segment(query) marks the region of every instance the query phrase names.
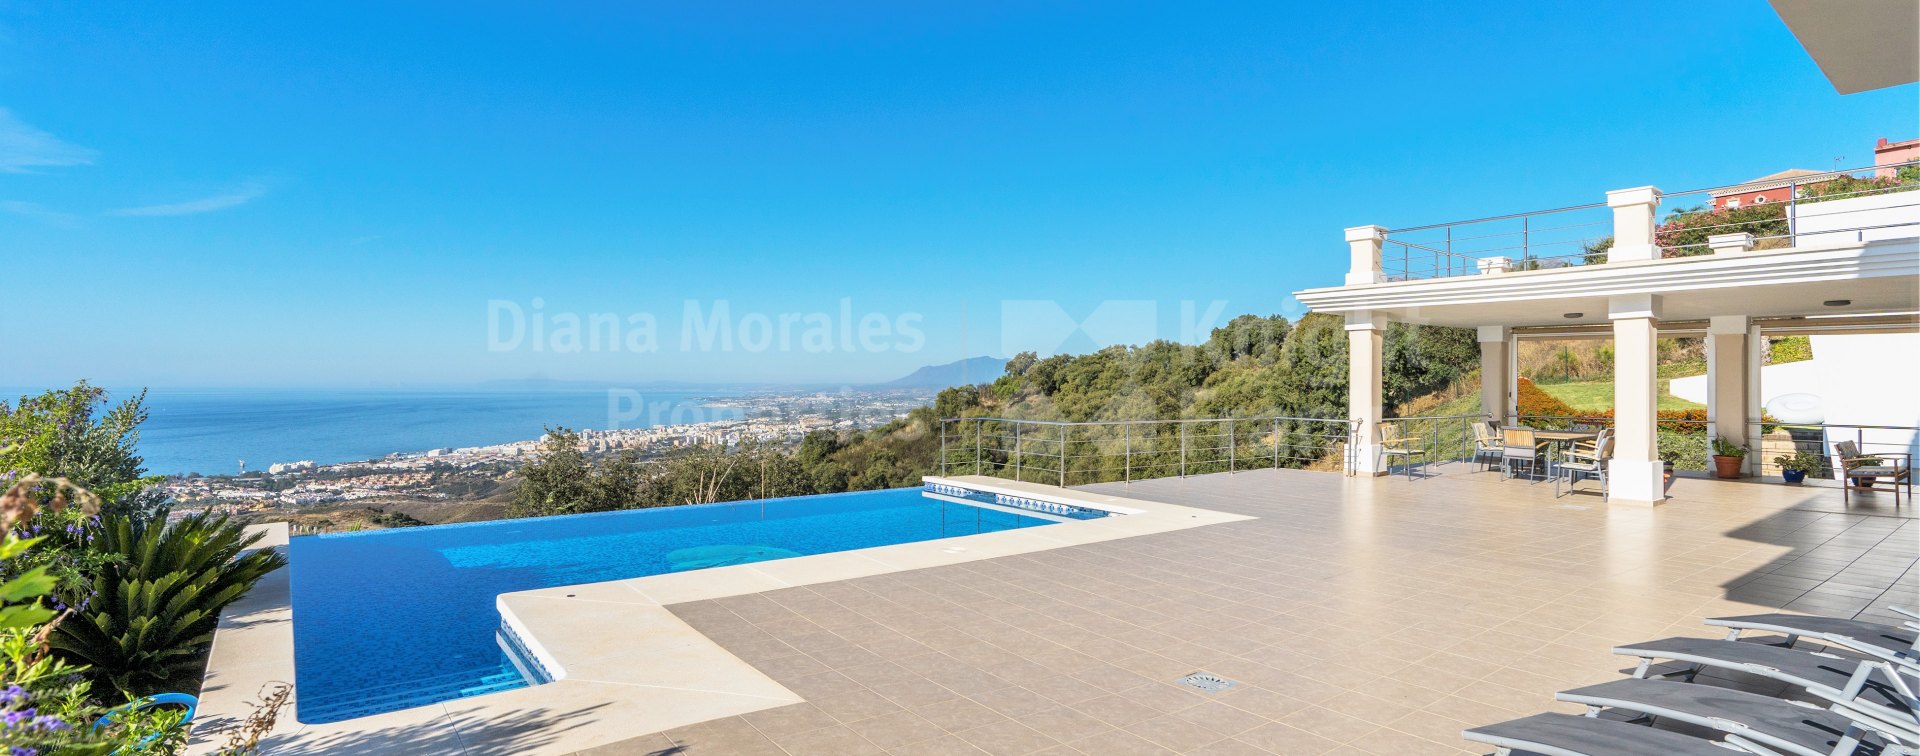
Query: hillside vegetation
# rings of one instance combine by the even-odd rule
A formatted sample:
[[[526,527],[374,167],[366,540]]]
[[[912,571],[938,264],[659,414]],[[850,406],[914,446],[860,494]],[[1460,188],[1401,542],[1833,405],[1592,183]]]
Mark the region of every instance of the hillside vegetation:
[[[941,448],[939,418],[984,417],[1077,421],[1268,416],[1346,417],[1348,339],[1340,317],[1311,314],[1294,323],[1283,317],[1247,315],[1213,331],[1205,343],[1188,345],[1161,340],[1138,346],[1115,346],[1085,355],[1016,355],[992,383],[954,387],[939,393],[934,404],[879,428],[853,432],[815,431],[794,448],[761,445],[688,449],[652,465],[625,456],[598,461],[584,458],[558,427],[537,459],[523,466],[509,513],[518,517],[911,486],[936,469]],[[1385,400],[1390,407],[1453,385],[1478,365],[1478,345],[1471,330],[1394,323],[1385,333]]]

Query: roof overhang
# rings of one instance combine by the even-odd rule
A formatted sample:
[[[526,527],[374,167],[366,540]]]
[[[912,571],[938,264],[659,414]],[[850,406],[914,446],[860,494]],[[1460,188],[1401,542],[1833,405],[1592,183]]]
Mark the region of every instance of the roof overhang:
[[[1772,6],[1840,94],[1850,94],[1920,81],[1920,3],[1910,0],[1771,0]]]
[[[1576,325],[1606,324],[1612,296],[1657,294],[1662,300],[1662,320],[1685,321],[1735,315],[1769,318],[1908,312],[1920,310],[1920,239],[1905,238],[1868,242],[1849,242],[1727,254],[1323,288],[1296,292],[1295,296],[1312,311],[1340,314],[1367,313],[1395,321],[1460,327]],[[1825,302],[1842,300],[1849,304],[1829,307]]]

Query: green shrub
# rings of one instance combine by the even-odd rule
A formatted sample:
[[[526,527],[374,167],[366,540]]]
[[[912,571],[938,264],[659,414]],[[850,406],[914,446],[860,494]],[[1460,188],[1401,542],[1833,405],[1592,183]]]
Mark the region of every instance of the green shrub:
[[[1657,432],[1658,453],[1662,461],[1670,463],[1678,470],[1707,470],[1709,445],[1704,430],[1693,431],[1670,430],[1662,427]]]
[[[1780,337],[1772,339],[1768,347],[1769,364],[1781,364],[1811,360],[1813,356],[1810,337],[1805,335]]]
[[[92,678],[134,696],[194,686],[222,609],[247,593],[262,577],[286,564],[285,558],[270,549],[240,555],[260,537],[246,535],[242,527],[223,516],[197,514],[169,524],[109,516],[102,519],[94,546],[125,557],[96,575],[91,598],[68,601],[79,605],[79,613],[57,627],[51,645],[69,660],[89,665]]]

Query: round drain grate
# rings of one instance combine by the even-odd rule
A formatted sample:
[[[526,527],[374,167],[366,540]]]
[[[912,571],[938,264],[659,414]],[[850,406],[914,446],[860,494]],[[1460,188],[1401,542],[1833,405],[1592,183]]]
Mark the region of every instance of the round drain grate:
[[[1205,692],[1213,693],[1223,691],[1237,686],[1237,682],[1212,674],[1201,672],[1196,672],[1179,679],[1180,684]]]

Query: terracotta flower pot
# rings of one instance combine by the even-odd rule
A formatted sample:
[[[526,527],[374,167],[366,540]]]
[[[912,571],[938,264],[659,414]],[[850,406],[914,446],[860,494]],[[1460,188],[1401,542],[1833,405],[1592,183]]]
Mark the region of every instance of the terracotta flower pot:
[[[1723,479],[1735,479],[1740,477],[1744,456],[1729,456],[1713,455],[1712,459],[1714,464],[1716,477]]]

